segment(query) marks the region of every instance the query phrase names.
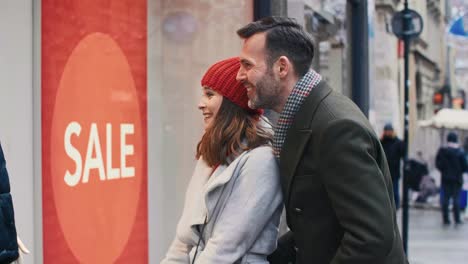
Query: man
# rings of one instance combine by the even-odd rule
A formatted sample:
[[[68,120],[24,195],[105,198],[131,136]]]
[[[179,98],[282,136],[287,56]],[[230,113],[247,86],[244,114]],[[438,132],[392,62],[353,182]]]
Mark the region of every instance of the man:
[[[392,179],[394,196],[395,203],[397,210],[400,206],[400,196],[399,185],[401,165],[401,161],[404,157],[404,147],[403,143],[395,134],[392,124],[387,124],[384,126],[383,135],[381,141],[388,163],[390,174]]]
[[[333,91],[315,71],[309,70],[314,52],[312,41],[303,28],[291,19],[270,17],[248,24],[236,32],[244,41],[240,57],[241,65],[237,77],[247,88],[250,108],[270,108],[281,114],[275,131],[274,146],[275,154],[279,161],[283,194],[290,231],[281,238],[277,249],[269,258],[271,263],[289,263],[294,260],[300,264],[345,264],[396,264],[407,263],[397,225],[391,178],[383,150],[378,139],[366,118],[349,99]]]
[[[453,203],[453,210],[454,220],[457,225],[462,223],[460,216],[460,195],[463,182],[463,173],[467,171],[467,162],[463,151],[458,144],[458,138],[456,134],[451,131],[447,136],[447,146],[439,148],[436,157],[436,167],[441,173],[441,181],[443,194],[442,201],[442,209],[443,225],[450,225],[449,214],[449,202],[452,197]]]

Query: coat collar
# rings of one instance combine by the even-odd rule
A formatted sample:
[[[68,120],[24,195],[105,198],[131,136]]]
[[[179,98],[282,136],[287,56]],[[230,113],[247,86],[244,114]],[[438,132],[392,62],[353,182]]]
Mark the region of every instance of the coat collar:
[[[282,148],[280,157],[280,169],[285,203],[287,205],[289,201],[289,195],[291,186],[297,166],[302,156],[305,147],[312,132],[311,127],[311,122],[320,103],[324,98],[332,92],[331,88],[322,80],[311,92],[301,106],[295,117],[293,122],[287,133],[286,139]]]
[[[238,156],[228,165],[220,165],[212,174],[212,168],[208,166],[204,160],[200,159],[195,169],[193,177],[196,177],[195,182],[196,182],[191,191],[192,195],[196,192],[202,192],[202,194],[196,201],[192,201],[194,206],[190,218],[191,216],[190,226],[192,227],[203,224],[206,216],[208,221],[210,220],[213,211],[220,197],[214,197],[221,193],[215,191],[227,184],[232,178],[237,176],[236,171],[239,166],[244,161],[243,157],[249,152],[245,151]]]

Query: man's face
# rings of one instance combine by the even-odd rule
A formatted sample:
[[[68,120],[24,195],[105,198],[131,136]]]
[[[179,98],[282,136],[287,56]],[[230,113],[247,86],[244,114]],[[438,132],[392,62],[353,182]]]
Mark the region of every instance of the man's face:
[[[280,87],[279,79],[274,73],[272,67],[267,64],[267,59],[265,47],[265,41],[266,33],[257,33],[244,41],[243,47],[241,52],[240,59],[241,66],[237,75],[237,80],[244,84],[247,90],[247,94],[249,98],[249,107],[254,109],[259,108],[267,108],[271,109],[277,107],[279,103]]]
[[[394,135],[394,131],[392,130],[387,130],[389,129],[385,130],[384,131],[384,137],[393,137]]]

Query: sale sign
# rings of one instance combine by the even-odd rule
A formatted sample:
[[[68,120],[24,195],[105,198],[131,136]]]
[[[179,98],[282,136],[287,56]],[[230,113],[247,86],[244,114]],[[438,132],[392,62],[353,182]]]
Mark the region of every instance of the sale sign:
[[[42,155],[43,233],[44,263],[148,263],[147,184],[147,113],[146,63],[147,59],[146,42],[147,5],[145,0],[78,0],[64,1],[42,0]]]

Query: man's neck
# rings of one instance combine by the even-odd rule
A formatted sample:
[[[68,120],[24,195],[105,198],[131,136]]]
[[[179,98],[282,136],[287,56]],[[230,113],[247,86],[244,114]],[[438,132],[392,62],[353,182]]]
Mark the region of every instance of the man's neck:
[[[280,95],[279,96],[279,102],[277,106],[278,107],[273,108],[274,111],[278,113],[281,113],[283,110],[286,104],[287,100],[289,96],[292,92],[295,86],[299,80],[300,79],[294,76],[293,78],[289,78],[288,80],[285,80],[284,86]]]

